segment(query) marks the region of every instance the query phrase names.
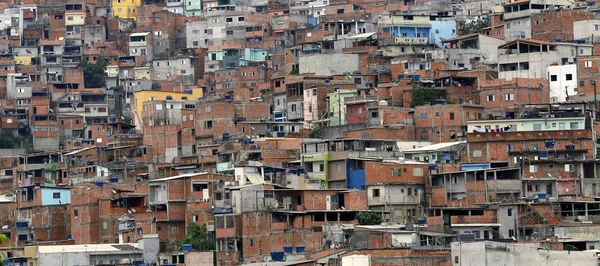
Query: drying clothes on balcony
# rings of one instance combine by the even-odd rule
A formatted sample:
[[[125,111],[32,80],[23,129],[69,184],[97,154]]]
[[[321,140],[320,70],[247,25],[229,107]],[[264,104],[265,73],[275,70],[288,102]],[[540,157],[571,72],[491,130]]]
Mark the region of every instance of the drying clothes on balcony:
[[[491,132],[489,133],[500,132],[504,132],[509,131],[512,127],[512,125],[510,125],[505,127],[493,129],[484,129],[480,127],[477,127],[473,128],[473,132],[476,133],[486,133]]]

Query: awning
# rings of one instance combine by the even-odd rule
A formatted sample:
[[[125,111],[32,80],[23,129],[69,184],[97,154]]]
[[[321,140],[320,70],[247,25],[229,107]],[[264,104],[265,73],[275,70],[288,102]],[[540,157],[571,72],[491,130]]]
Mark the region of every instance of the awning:
[[[141,33],[134,33],[130,35],[130,37],[134,37],[145,36],[151,34],[148,32],[145,32]]]
[[[369,33],[365,33],[359,34],[352,36],[347,37],[347,39],[353,39],[368,38],[374,35],[375,34],[377,33],[375,32],[371,32]]]
[[[257,184],[265,184],[264,180],[261,174],[256,172],[246,172],[244,173],[249,182],[256,185]]]

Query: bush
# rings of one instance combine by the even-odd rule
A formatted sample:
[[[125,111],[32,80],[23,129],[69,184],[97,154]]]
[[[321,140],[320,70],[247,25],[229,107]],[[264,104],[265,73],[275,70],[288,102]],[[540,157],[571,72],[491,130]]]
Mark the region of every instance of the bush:
[[[372,212],[361,212],[357,215],[357,219],[359,223],[359,225],[377,225],[381,224],[383,220],[380,213]]]

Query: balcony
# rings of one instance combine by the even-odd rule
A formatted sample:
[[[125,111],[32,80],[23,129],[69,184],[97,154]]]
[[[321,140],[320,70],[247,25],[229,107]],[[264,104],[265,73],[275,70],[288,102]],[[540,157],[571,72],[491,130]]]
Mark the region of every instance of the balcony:
[[[426,45],[427,43],[427,38],[417,37],[396,37],[395,36],[394,41],[396,44],[401,44],[420,45]]]
[[[357,103],[366,102],[378,101],[378,96],[374,95],[360,95],[362,96],[345,97],[344,99],[344,103],[347,104]]]

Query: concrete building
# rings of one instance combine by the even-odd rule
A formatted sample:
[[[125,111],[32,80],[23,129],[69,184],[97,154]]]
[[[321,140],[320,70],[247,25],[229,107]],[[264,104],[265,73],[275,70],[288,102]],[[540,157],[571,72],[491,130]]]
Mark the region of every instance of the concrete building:
[[[532,15],[548,10],[553,10],[559,8],[563,8],[572,5],[571,2],[564,0],[558,0],[544,1],[540,0],[522,1],[507,0],[503,6],[504,10],[504,35],[506,41],[512,41],[518,39],[532,39],[532,29],[533,23],[540,23],[532,21]]]
[[[337,74],[338,75],[346,73],[352,73],[359,69],[359,58],[358,54],[314,54],[312,55],[304,55],[299,57],[299,73],[301,74],[314,73],[315,75],[326,76]]]
[[[589,55],[593,54],[591,45],[567,43],[551,43],[540,41],[519,39],[499,46],[498,64],[499,78],[510,80],[514,78],[536,78],[547,79],[546,67],[554,63],[560,63],[565,64],[569,62],[573,62],[575,57]]]
[[[595,265],[598,263],[597,258],[594,253],[589,253],[578,251],[557,251],[542,247],[538,244],[517,244],[486,241],[480,242],[455,242],[451,244],[451,250],[453,261],[453,265],[492,265],[501,262],[505,265],[548,265],[552,266],[567,265]]]
[[[498,47],[504,43],[504,40],[480,34],[469,34],[445,40],[441,42],[447,45],[447,55],[446,68],[452,70],[470,70],[475,69],[477,64],[488,65],[495,67],[494,65],[498,63]]]
[[[154,242],[158,239],[142,239],[139,244],[96,244],[74,245],[33,246],[26,247],[24,251],[24,256],[30,265],[38,266],[67,264],[72,265],[86,265],[109,264],[117,264],[125,262],[141,261],[154,262],[157,260],[145,259],[152,257],[156,258],[157,250],[155,250],[149,254],[140,248],[143,246],[149,251],[153,240]]]
[[[550,102],[554,103],[559,102],[564,102],[570,99],[578,94],[578,89],[577,64],[567,64],[565,65],[552,65],[547,67],[547,74],[549,78]]]
[[[151,62],[153,59],[153,54],[154,56],[152,45],[152,36],[148,31],[143,33],[134,33],[130,35],[129,40],[129,55],[143,58],[144,62]]]

